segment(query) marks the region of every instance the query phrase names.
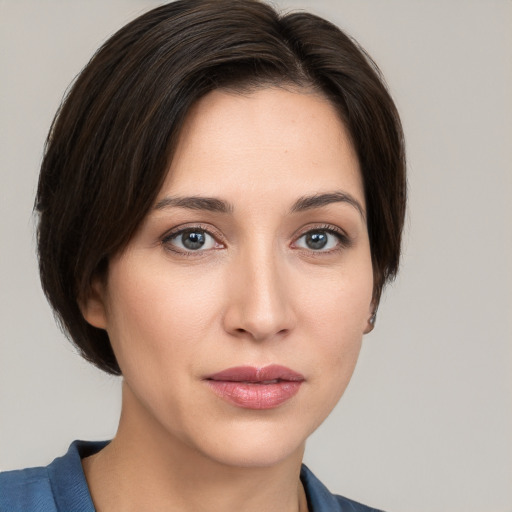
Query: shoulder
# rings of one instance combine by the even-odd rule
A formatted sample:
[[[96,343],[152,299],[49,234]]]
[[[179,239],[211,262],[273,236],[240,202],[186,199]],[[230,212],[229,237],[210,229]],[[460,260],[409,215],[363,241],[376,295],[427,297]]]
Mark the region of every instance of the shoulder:
[[[52,463],[45,467],[37,467],[0,473],[0,512],[26,512],[30,511],[47,512],[94,512],[94,508],[83,472],[81,462],[82,458],[98,451],[107,443],[96,443],[76,441],[71,444],[67,453],[61,457],[56,458]]]
[[[315,476],[305,465],[302,465],[301,472],[301,480],[305,489],[310,508],[310,512],[383,512],[377,509],[372,508],[342,496],[332,494]]]
[[[27,469],[11,471],[0,473],[0,512],[8,512],[36,510],[43,512],[54,512],[56,509],[47,468],[43,467],[36,467]]]

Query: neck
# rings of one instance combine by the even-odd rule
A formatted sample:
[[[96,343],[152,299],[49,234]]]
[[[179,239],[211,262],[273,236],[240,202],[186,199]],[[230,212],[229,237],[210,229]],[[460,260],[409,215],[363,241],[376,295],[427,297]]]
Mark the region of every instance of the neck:
[[[123,407],[118,431],[112,442],[97,454],[83,460],[83,467],[97,512],[149,510],[178,510],[187,512],[236,510],[242,512],[253,512],[264,510],[270,512],[300,512],[307,511],[306,497],[299,476],[304,446],[285,460],[267,466],[229,465],[210,458],[152,421],[149,414],[134,402],[134,398],[124,385],[123,394]]]

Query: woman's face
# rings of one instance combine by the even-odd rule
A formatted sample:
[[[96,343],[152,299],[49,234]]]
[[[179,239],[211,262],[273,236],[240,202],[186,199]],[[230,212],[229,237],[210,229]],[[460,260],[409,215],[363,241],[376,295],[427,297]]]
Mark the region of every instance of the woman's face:
[[[361,172],[348,135],[332,105],[317,93],[267,88],[246,94],[215,91],[202,98],[189,113],[170,170],[154,206],[124,252],[111,261],[106,283],[94,283],[95,292],[85,307],[85,316],[93,325],[106,328],[125,380],[123,417],[134,417],[150,433],[217,461],[234,466],[267,466],[302,453],[305,439],[322,423],[340,398],[351,378],[371,311],[373,278]]]

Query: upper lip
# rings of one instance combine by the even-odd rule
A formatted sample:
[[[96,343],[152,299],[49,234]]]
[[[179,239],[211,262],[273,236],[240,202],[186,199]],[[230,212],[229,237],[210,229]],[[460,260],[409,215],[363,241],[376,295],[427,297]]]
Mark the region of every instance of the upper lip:
[[[249,366],[232,367],[206,377],[207,380],[256,383],[260,382],[279,381],[290,381],[299,382],[305,380],[303,375],[284,366],[274,364],[260,368]]]

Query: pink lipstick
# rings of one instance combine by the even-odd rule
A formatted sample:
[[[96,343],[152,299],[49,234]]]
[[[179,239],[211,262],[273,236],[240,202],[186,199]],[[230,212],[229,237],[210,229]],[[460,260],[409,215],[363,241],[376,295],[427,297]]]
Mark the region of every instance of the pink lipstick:
[[[209,376],[205,380],[209,386],[218,396],[239,407],[253,409],[271,409],[279,406],[291,398],[298,392],[301,385],[304,380],[304,376],[288,368],[278,365],[271,365],[261,368],[246,366],[230,368]]]

